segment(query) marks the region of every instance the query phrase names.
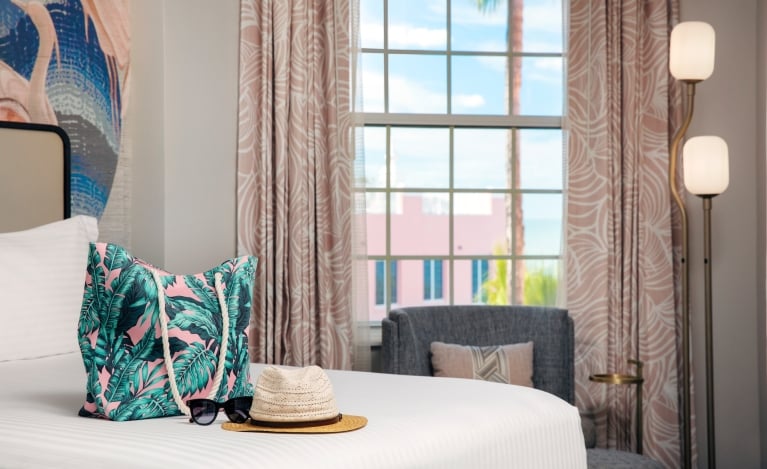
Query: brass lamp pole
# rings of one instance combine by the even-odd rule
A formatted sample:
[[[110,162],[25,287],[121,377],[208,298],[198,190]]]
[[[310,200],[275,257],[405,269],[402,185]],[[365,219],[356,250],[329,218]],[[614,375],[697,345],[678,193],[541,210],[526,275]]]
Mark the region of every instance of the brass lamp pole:
[[[694,108],[695,81],[686,81],[687,95],[687,110],[685,120],[672,141],[669,160],[669,183],[670,191],[680,213],[682,240],[680,259],[681,271],[681,279],[682,334],[683,393],[682,398],[683,437],[682,435],[684,469],[692,469],[691,433],[691,381],[690,358],[690,336],[689,284],[688,243],[688,222],[685,206],[679,191],[677,180],[677,165],[679,145],[691,122]]]
[[[680,214],[682,235],[681,267],[682,345],[683,381],[682,406],[683,432],[682,436],[683,450],[683,468],[692,469],[691,394],[690,346],[689,276],[688,249],[688,225],[685,207],[677,182],[677,163],[679,156],[679,146],[691,122],[694,108],[695,87],[697,83],[706,79],[713,73],[714,62],[715,36],[713,28],[707,23],[695,21],[681,22],[673,29],[670,37],[669,68],[672,75],[686,84],[687,98],[687,109],[684,121],[671,142],[669,161],[669,189]]]
[[[704,217],[704,283],[705,295],[706,381],[708,454],[709,468],[713,469],[716,465],[715,446],[714,390],[712,301],[711,219],[712,198],[726,190],[729,182],[728,151],[726,142],[718,136],[700,136],[689,139],[684,147],[684,180],[688,191],[702,198]]]

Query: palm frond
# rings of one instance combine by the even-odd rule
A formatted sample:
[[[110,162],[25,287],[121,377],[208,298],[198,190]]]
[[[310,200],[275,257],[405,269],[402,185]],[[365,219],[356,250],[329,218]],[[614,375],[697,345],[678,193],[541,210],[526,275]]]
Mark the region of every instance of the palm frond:
[[[475,0],[476,8],[482,12],[487,12],[494,11],[498,6],[501,0]]]

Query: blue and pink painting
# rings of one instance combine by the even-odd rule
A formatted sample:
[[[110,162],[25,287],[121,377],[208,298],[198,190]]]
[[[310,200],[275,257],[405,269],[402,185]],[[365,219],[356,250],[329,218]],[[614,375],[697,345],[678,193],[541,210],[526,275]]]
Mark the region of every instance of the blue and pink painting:
[[[121,132],[127,94],[130,50],[129,8],[127,0],[0,0],[0,120],[58,125],[68,134],[71,145],[71,213],[101,216],[109,198],[120,154]]]

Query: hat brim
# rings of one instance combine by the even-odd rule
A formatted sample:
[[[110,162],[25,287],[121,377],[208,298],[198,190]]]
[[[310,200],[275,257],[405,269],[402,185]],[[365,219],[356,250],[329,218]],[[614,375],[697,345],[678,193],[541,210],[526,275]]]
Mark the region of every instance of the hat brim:
[[[367,417],[343,414],[341,419],[337,422],[330,424],[317,426],[297,427],[274,427],[258,425],[251,423],[251,419],[243,423],[226,422],[221,425],[224,430],[243,432],[293,433],[309,434],[334,433],[339,433],[353,431],[364,427],[368,422]]]

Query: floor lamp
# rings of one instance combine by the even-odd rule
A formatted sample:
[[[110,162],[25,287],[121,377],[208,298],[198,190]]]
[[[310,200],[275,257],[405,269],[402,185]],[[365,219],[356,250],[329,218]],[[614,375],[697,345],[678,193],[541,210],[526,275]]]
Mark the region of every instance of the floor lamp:
[[[718,136],[700,136],[689,139],[685,144],[683,150],[683,170],[685,186],[689,192],[702,198],[704,215],[704,277],[705,299],[705,348],[708,452],[708,467],[712,469],[716,467],[715,446],[713,360],[712,318],[711,237],[711,211],[712,199],[726,190],[729,182],[728,149],[726,142]]]
[[[695,85],[708,78],[713,72],[714,65],[715,35],[713,28],[708,23],[693,21],[680,23],[673,29],[670,37],[669,68],[672,75],[686,84],[687,106],[685,117],[682,125],[675,135],[670,146],[669,169],[669,186],[672,197],[679,210],[682,234],[681,269],[682,343],[683,383],[682,402],[683,434],[683,468],[692,469],[691,415],[690,327],[689,298],[688,230],[685,206],[678,186],[677,169],[679,146],[691,122],[694,108]]]

